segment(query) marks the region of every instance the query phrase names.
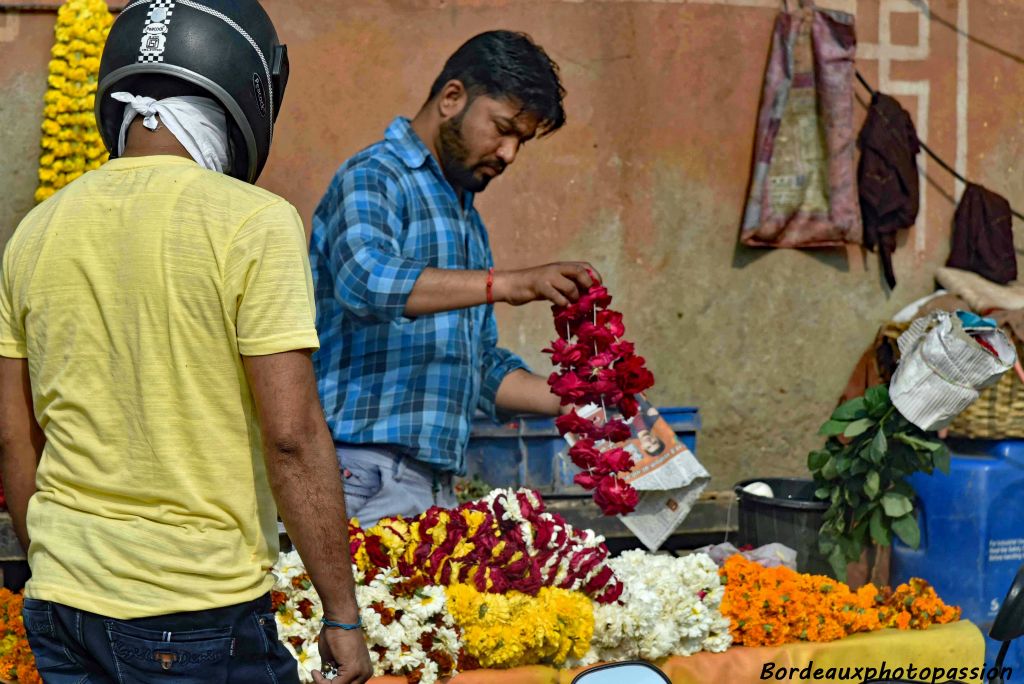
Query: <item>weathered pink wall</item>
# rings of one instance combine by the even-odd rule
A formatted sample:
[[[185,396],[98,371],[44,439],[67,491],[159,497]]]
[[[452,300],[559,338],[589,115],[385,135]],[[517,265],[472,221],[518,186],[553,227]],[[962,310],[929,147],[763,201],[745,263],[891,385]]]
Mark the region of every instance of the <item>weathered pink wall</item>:
[[[920,227],[905,234],[895,260],[900,284],[891,296],[883,292],[876,255],[863,256],[857,248],[826,252],[756,252],[735,247],[747,186],[755,120],[769,37],[778,3],[767,0],[488,0],[380,1],[266,0],[292,58],[292,75],[273,153],[261,184],[290,199],[307,219],[339,162],[378,138],[394,115],[414,115],[447,55],[472,34],[495,27],[526,30],[560,62],[568,92],[569,126],[547,140],[531,142],[514,166],[479,199],[499,267],[512,268],[560,259],[589,259],[603,272],[633,337],[659,380],[652,397],[661,404],[697,404],[706,421],[697,452],[722,488],[743,477],[801,473],[807,451],[819,442],[814,433],[842,389],[850,370],[882,320],[932,288],[932,271],[946,257],[954,182],[932,163]],[[875,84],[883,77],[921,126],[920,134],[951,163],[961,162],[969,175],[1024,208],[1021,159],[1024,154],[1024,2],[1001,0],[933,0],[932,12],[1016,57],[963,38],[937,21],[920,21],[916,6],[904,0],[834,0],[818,4],[856,11],[860,43],[859,69]],[[38,124],[53,14],[24,14],[11,26],[13,14],[0,15],[0,134],[5,157],[0,164],[0,179],[6,190],[0,210],[4,238],[31,204]],[[540,352],[550,336],[550,318],[544,305],[498,309],[504,342],[546,373],[548,365]]]

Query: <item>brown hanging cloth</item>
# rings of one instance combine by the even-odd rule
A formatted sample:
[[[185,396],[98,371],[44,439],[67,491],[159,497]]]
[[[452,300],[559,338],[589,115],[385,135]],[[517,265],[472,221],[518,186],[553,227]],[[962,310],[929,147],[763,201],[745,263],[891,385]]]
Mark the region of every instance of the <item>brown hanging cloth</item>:
[[[967,187],[955,211],[951,250],[946,266],[972,271],[995,283],[1004,284],[1017,279],[1017,262],[1014,248],[1010,205],[1005,198],[981,186],[971,183]]]
[[[877,91],[873,96],[866,120],[858,139],[861,155],[858,170],[858,192],[864,231],[864,246],[873,250],[877,247],[886,281],[891,289],[896,285],[891,256],[896,246],[896,232],[914,225],[919,209],[919,179],[916,157],[920,150],[916,133],[911,117],[895,99]]]

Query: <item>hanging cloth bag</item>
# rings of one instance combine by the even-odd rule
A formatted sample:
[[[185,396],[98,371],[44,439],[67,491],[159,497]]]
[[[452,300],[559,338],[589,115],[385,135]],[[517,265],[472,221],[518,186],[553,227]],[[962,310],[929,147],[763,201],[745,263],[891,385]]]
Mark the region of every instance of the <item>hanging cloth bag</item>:
[[[852,15],[818,8],[809,0],[801,0],[799,8],[789,11],[789,6],[777,16],[765,79],[756,135],[753,174],[741,232],[741,243],[756,247],[825,247],[861,242],[862,229],[855,182],[853,115],[854,69],[856,42]]]

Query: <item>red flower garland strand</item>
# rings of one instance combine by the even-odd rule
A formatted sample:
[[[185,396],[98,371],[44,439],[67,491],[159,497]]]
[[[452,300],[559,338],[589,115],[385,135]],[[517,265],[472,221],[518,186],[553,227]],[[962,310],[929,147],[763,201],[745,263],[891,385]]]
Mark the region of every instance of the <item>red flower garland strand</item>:
[[[545,352],[560,369],[549,377],[548,383],[563,405],[600,404],[607,410],[616,407],[626,420],[635,416],[639,407],[636,396],[654,385],[654,377],[645,365],[645,359],[635,354],[635,345],[622,339],[625,333],[621,313],[609,309],[612,299],[605,286],[592,286],[577,301],[565,307],[553,306],[555,329],[559,336]],[[619,443],[631,436],[630,426],[623,419],[609,419],[602,425],[582,417],[574,409],[554,421],[561,434],[573,433],[578,439],[569,451],[570,458],[581,470],[573,481],[593,494],[594,500],[606,515],[625,514],[634,511],[638,501],[638,492],[618,475],[632,469],[634,462],[629,452],[619,447],[602,448],[600,442]]]

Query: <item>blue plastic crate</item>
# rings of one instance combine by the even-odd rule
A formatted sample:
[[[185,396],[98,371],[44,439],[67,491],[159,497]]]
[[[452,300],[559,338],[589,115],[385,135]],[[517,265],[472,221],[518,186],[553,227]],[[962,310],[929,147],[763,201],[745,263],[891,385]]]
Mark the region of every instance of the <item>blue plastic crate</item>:
[[[891,579],[895,585],[916,576],[929,581],[944,601],[963,607],[963,617],[974,622],[986,633],[986,662],[993,665],[999,644],[987,638],[987,631],[1024,558],[1024,440],[990,441],[950,440],[951,453],[950,474],[916,475],[908,479],[917,493],[921,534],[920,548],[913,550],[896,540],[893,545]],[[1011,647],[1005,664],[1024,673],[1024,648],[1018,640]]]
[[[568,459],[560,456],[569,447],[555,427],[554,419],[545,417],[523,417],[507,424],[497,425],[485,418],[475,418],[467,452],[467,476],[478,476],[490,485],[497,487],[528,487],[538,490],[544,495],[582,495],[587,493],[573,482],[573,477],[579,470]],[[662,416],[685,445],[696,454],[696,438],[701,426],[699,409],[690,407],[667,407],[658,409]]]

